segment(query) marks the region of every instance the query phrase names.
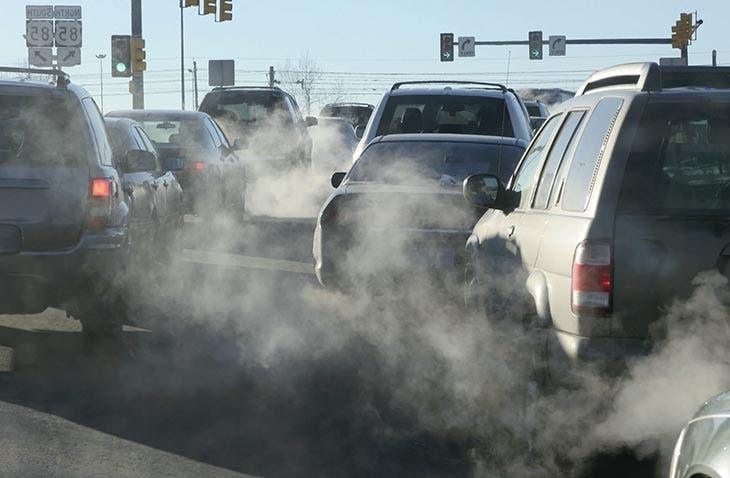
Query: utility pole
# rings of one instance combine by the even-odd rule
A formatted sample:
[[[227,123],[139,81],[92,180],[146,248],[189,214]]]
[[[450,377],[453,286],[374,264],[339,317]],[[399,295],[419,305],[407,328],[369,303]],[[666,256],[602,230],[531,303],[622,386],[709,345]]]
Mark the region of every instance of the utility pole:
[[[198,85],[197,66],[197,62],[193,60],[193,69],[189,69],[187,70],[193,74],[194,93],[195,109],[197,110],[199,109],[198,92]]]
[[[269,78],[269,87],[274,87],[276,82],[275,79],[275,70],[273,66],[270,66],[269,69],[268,80]]]
[[[180,67],[181,89],[181,109],[185,111],[185,83],[184,76],[185,68],[184,63],[185,59],[184,50],[184,7],[183,0],[179,0],[180,14]]]
[[[133,103],[133,109],[144,109],[144,75],[142,71],[134,71],[132,77],[133,91],[132,95]],[[131,27],[132,37],[142,39],[142,21],[141,0],[131,0]]]
[[[714,49],[712,51],[712,65],[713,67],[717,66],[717,51],[718,50]]]

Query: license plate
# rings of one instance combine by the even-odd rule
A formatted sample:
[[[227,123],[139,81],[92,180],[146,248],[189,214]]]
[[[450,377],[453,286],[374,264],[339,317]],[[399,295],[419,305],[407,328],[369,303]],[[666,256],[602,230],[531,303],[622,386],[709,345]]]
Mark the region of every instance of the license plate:
[[[9,225],[0,225],[0,255],[17,254],[21,248],[21,236],[20,231],[17,227]]]

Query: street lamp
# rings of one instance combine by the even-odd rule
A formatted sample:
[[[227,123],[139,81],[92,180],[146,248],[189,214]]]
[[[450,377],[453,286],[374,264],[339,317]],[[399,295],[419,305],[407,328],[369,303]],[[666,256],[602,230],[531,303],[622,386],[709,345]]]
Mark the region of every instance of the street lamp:
[[[95,56],[100,62],[100,75],[101,97],[101,109],[102,115],[104,112],[104,102],[103,81],[103,64],[102,59],[106,58],[106,54],[96,54]]]

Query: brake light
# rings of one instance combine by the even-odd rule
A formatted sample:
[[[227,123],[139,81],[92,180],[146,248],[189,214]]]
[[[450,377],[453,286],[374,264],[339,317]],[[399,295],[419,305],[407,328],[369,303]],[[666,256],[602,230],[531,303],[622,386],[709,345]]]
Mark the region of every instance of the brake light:
[[[573,312],[579,315],[583,313],[597,314],[611,312],[612,303],[613,266],[611,245],[607,242],[587,240],[579,244],[575,250],[572,274],[572,298],[571,303]]]
[[[200,161],[199,161],[188,163],[185,165],[185,169],[188,173],[202,171],[205,169],[205,163]]]
[[[85,222],[88,229],[101,229],[106,227],[111,223],[112,199],[114,184],[111,179],[103,178],[95,178],[91,180],[90,191],[89,205]]]
[[[111,181],[107,179],[92,179],[91,188],[91,197],[107,197],[111,196]]]

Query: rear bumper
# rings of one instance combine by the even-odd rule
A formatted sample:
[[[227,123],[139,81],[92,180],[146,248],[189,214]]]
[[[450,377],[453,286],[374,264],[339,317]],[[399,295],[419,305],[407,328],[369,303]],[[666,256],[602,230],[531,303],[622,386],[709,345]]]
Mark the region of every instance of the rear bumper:
[[[597,367],[599,371],[609,375],[618,375],[624,370],[628,362],[640,358],[646,357],[652,352],[653,346],[651,340],[640,338],[594,337],[579,336],[560,331],[553,330],[548,339],[548,361],[551,372],[554,378],[566,377],[585,366],[592,367]]]
[[[72,248],[59,251],[27,251],[12,255],[0,256],[0,313],[30,313],[42,311],[49,306],[59,306],[81,295],[95,294],[89,287],[100,283],[111,284],[120,277],[126,258],[125,246],[127,235],[126,226],[97,232],[84,234],[79,242]]]

